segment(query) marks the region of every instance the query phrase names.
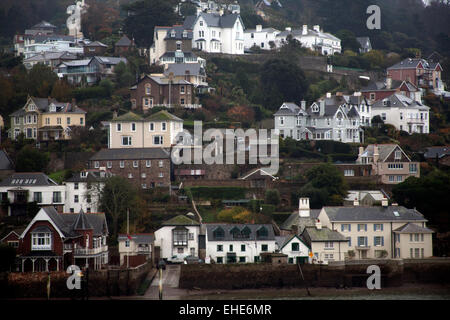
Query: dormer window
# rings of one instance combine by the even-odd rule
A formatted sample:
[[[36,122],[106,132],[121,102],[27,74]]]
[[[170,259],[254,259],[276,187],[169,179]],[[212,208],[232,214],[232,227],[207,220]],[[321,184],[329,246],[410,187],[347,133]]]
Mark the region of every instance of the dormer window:
[[[53,104],[52,103],[49,107],[50,112],[56,112],[56,106]]]
[[[186,30],[184,31],[183,32],[183,38],[187,38],[188,34]]]
[[[30,104],[29,107],[29,111],[35,111],[36,110],[36,106],[34,104]]]
[[[200,27],[201,26],[203,26],[203,21],[201,19],[199,22]]]
[[[82,171],[81,174],[81,178],[86,178],[87,176],[87,172],[86,171]]]
[[[174,38],[176,37],[176,33],[175,30],[172,30],[171,33],[171,37]]]

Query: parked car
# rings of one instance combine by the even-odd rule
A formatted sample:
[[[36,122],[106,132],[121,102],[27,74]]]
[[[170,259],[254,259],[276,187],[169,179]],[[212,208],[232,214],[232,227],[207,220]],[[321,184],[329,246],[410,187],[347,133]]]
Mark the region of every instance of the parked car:
[[[186,264],[198,264],[203,263],[205,262],[201,259],[197,257],[193,256],[187,256],[186,258],[185,256],[185,260],[184,258]]]
[[[170,263],[175,264],[179,264],[183,263],[186,256],[187,255],[176,255],[172,256],[173,257],[167,259],[167,262]]]
[[[157,269],[160,269],[165,270],[166,268],[166,262],[162,259],[160,259],[157,266]]]

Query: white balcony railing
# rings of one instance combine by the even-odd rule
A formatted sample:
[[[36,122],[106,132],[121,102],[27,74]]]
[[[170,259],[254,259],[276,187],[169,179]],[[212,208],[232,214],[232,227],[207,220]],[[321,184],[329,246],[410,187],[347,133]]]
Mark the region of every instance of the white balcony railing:
[[[77,255],[93,255],[98,254],[103,252],[108,251],[108,246],[100,246],[102,247],[94,248],[75,248],[74,250],[74,254]]]

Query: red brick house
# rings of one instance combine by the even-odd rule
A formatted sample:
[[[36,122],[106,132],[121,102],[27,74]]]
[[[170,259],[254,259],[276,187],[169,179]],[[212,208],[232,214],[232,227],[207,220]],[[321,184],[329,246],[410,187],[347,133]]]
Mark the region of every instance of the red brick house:
[[[84,45],[83,49],[84,53],[84,56],[88,57],[93,56],[102,56],[105,54],[108,47],[108,46],[98,41],[94,41]]]
[[[76,265],[82,268],[87,267],[97,270],[102,268],[108,264],[108,248],[106,241],[108,234],[108,229],[105,214],[101,213],[93,213],[85,214],[82,209],[79,213],[66,213],[60,214],[52,207],[43,207],[36,215],[19,237],[18,258],[20,267],[18,268],[23,272],[42,272],[66,270],[69,265]]]
[[[366,87],[361,90],[361,94],[371,103],[384,99],[396,93],[400,93],[416,101],[421,102],[421,93],[419,89],[412,83],[408,81],[404,80],[392,80],[391,78],[387,78],[385,82],[370,82]]]
[[[131,40],[125,35],[124,35],[115,43],[114,48],[115,49],[114,51],[115,55],[117,55],[121,56],[125,54],[135,46],[134,43],[135,42]]]
[[[17,229],[11,231],[3,237],[0,241],[0,243],[5,244],[3,245],[8,245],[12,247],[17,249],[19,246],[19,240],[21,233],[25,230],[23,229]]]
[[[132,109],[147,111],[155,106],[161,106],[172,107],[178,105],[187,108],[195,108],[194,99],[194,94],[195,92],[193,84],[185,80],[179,79],[174,79],[170,82],[169,78],[162,75],[144,75],[134,86],[130,88],[131,102]]]
[[[437,62],[429,62],[424,59],[416,58],[414,59],[408,58],[388,68],[387,69],[387,77],[394,79],[392,80],[409,81],[417,87],[430,89],[443,90],[443,84],[441,78],[442,66]]]

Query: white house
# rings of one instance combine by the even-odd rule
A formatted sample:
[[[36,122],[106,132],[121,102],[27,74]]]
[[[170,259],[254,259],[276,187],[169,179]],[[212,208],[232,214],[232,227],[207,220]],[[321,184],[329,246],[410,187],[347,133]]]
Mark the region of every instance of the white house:
[[[414,133],[422,133],[429,134],[429,116],[430,108],[424,105],[420,102],[398,93],[395,94],[375,102],[372,106],[372,116],[380,116],[385,123],[395,126],[397,130],[402,130],[411,134]]]
[[[91,170],[87,171],[83,171],[73,174],[73,176],[65,181],[65,197],[64,212],[78,212],[82,209],[88,213],[93,212],[98,212],[100,194],[103,188],[105,179],[111,176],[111,173],[103,170]]]
[[[271,253],[276,251],[276,241],[272,225],[268,224],[206,224],[206,259],[210,259],[218,263],[228,264],[229,263],[251,263],[260,261],[260,253]]]
[[[288,263],[292,264],[295,263],[300,263],[302,264],[308,262],[308,256],[311,249],[306,245],[305,240],[300,238],[298,234],[293,234],[289,236],[284,236],[276,237],[277,241],[277,251],[284,254],[288,255]]]
[[[37,54],[48,51],[57,52],[62,52],[66,51],[73,54],[83,54],[84,50],[82,46],[77,44],[73,37],[69,36],[51,35],[41,35],[30,38],[24,38],[24,58],[27,59]]]
[[[154,232],[155,242],[154,241],[155,251],[155,257],[157,257],[156,251],[159,250],[159,259],[168,259],[176,255],[177,256],[185,257],[190,255],[198,257],[199,255],[199,249],[198,240],[200,232],[200,223],[187,217],[182,215],[179,215],[171,219],[162,223],[162,227]]]
[[[214,53],[237,54],[244,54],[244,24],[239,14],[226,14],[222,15],[213,13],[206,13],[202,12],[197,16],[187,16],[184,23],[185,28],[193,30],[193,38],[192,47],[202,51]]]
[[[308,29],[308,25],[303,25],[302,29],[293,30],[289,27],[283,31],[277,34],[276,38],[275,43],[278,48],[282,46],[287,43],[287,37],[290,35],[294,39],[298,40],[302,45],[302,46],[321,53],[323,55],[333,55],[336,53],[341,53],[342,49],[341,44],[341,40],[333,35],[322,31],[319,25],[314,25],[312,29]]]
[[[15,173],[0,182],[0,193],[2,201],[9,201],[7,212],[8,216],[17,216],[26,215],[26,207],[27,203],[34,202],[40,207],[47,206],[56,206],[60,212],[64,204],[64,200],[65,186],[59,185],[53,180],[43,173]]]
[[[296,140],[332,140],[346,143],[363,141],[363,131],[361,128],[361,118],[357,107],[347,103],[345,99],[341,96],[332,96],[327,93],[327,97],[318,101],[313,103],[309,108],[306,108],[306,101],[302,101],[300,107],[294,103],[288,102],[284,103],[274,115],[275,127],[276,132],[283,138],[290,137]]]
[[[130,234],[129,237],[125,234],[119,234],[118,237],[119,247],[118,249],[120,257],[120,265],[123,265],[126,261],[125,256],[144,256],[146,261],[152,259],[152,250],[154,239],[153,234]]]
[[[247,50],[255,46],[265,50],[271,50],[271,41],[274,47],[275,45],[276,36],[281,32],[273,28],[262,28],[262,25],[256,25],[256,29],[249,29],[245,30],[244,35],[244,48]]]

